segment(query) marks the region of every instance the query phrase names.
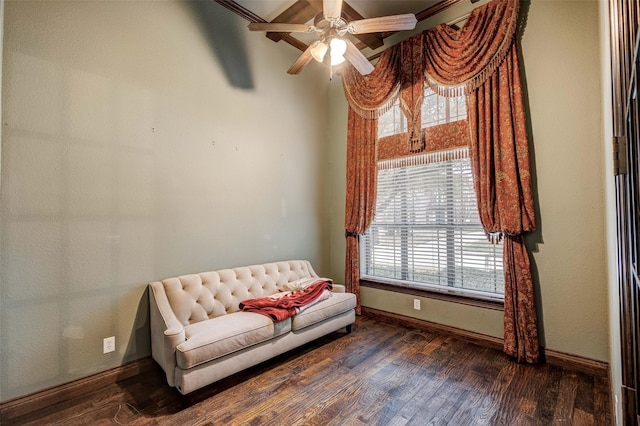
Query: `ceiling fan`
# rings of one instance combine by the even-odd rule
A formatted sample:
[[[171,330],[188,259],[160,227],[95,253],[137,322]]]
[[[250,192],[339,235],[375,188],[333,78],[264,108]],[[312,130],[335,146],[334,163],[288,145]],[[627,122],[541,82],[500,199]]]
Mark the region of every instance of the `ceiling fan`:
[[[367,75],[373,71],[374,67],[360,51],[345,35],[407,30],[414,29],[417,22],[415,14],[404,14],[373,18],[355,20],[348,23],[342,16],[342,6],[343,0],[323,0],[323,12],[317,15],[313,25],[285,23],[250,23],[248,28],[252,31],[316,33],[319,39],[311,44],[288,70],[288,74],[299,74],[312,59],[323,62],[328,51],[330,67],[338,65],[347,60],[363,75]]]

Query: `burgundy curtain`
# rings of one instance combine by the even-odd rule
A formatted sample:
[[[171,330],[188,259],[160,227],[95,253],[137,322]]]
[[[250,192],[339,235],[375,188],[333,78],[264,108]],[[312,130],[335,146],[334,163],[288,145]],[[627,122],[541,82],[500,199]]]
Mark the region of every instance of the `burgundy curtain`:
[[[487,233],[493,240],[504,238],[505,297],[504,304],[504,351],[521,362],[539,362],[537,322],[529,257],[522,235],[536,228],[531,187],[528,144],[515,37],[519,0],[494,0],[472,11],[463,29],[457,30],[443,24],[401,43],[400,47],[390,49],[381,57],[372,76],[361,77],[352,68],[343,75],[346,96],[349,103],[349,121],[347,141],[347,195],[345,227],[347,231],[347,288],[359,296],[358,235],[366,231],[373,217],[375,207],[377,118],[391,106],[400,89],[402,108],[410,123],[410,151],[414,151],[417,133],[414,127],[419,117],[419,92],[415,70],[424,69],[424,83],[442,96],[456,96],[465,92],[467,99],[470,155],[480,218]],[[423,51],[415,50],[421,43]]]
[[[343,73],[343,83],[346,96],[349,102],[347,141],[347,169],[345,222],[346,238],[346,264],[345,281],[346,289],[357,296],[356,312],[360,314],[359,265],[359,236],[366,232],[372,221],[375,212],[377,177],[377,137],[378,117],[392,106],[399,92],[400,85],[399,74],[399,50],[393,47],[382,54],[372,73],[363,77],[351,67]]]
[[[467,97],[468,118],[471,136],[470,155],[480,218],[487,233],[494,238],[504,238],[505,297],[504,304],[504,351],[518,361],[533,363],[540,361],[536,314],[529,256],[521,235],[535,229],[535,221],[530,178],[529,153],[515,34],[519,4],[517,0],[495,0],[473,11],[464,27],[457,31],[443,24],[424,33],[427,83],[440,93],[450,95],[462,84]]]
[[[348,127],[347,162],[347,197],[345,218],[346,256],[345,282],[347,291],[354,293],[357,298],[356,312],[360,314],[359,265],[359,236],[367,230],[373,219],[376,201],[377,169],[377,151],[376,147],[377,135],[377,119],[369,119],[358,116],[350,106],[349,108]]]
[[[471,137],[470,153],[481,220],[486,231],[504,235],[505,292],[504,311],[504,351],[519,361],[534,363],[539,361],[539,345],[537,331],[537,321],[528,253],[521,235],[535,229],[535,218],[531,188],[527,137],[516,46],[514,42],[510,51],[496,72],[482,86],[468,94],[467,98]]]

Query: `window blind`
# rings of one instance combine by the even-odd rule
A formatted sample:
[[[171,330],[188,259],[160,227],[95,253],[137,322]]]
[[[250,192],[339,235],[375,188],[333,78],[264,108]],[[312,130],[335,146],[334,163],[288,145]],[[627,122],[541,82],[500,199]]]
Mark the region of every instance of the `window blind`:
[[[467,147],[443,152],[423,154],[379,163],[376,213],[373,223],[361,240],[361,277],[399,283],[413,287],[502,299],[504,292],[502,253],[502,244],[493,244],[488,241],[479,219]]]

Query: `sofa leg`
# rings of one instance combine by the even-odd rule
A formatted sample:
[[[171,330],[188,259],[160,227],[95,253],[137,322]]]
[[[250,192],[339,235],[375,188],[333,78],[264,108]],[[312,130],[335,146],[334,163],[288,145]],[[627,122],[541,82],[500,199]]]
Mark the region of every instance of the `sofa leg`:
[[[346,332],[347,334],[351,334],[352,330],[352,324],[350,324],[346,326]]]

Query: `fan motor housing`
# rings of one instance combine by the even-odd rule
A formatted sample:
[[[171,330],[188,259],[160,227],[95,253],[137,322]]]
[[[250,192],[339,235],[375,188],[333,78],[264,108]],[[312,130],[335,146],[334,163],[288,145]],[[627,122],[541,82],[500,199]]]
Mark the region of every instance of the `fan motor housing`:
[[[335,28],[337,32],[346,31],[347,26],[348,22],[342,17],[339,18],[332,22],[326,19],[323,13],[320,13],[315,16],[314,21],[314,26],[319,33],[324,33],[331,28]]]

